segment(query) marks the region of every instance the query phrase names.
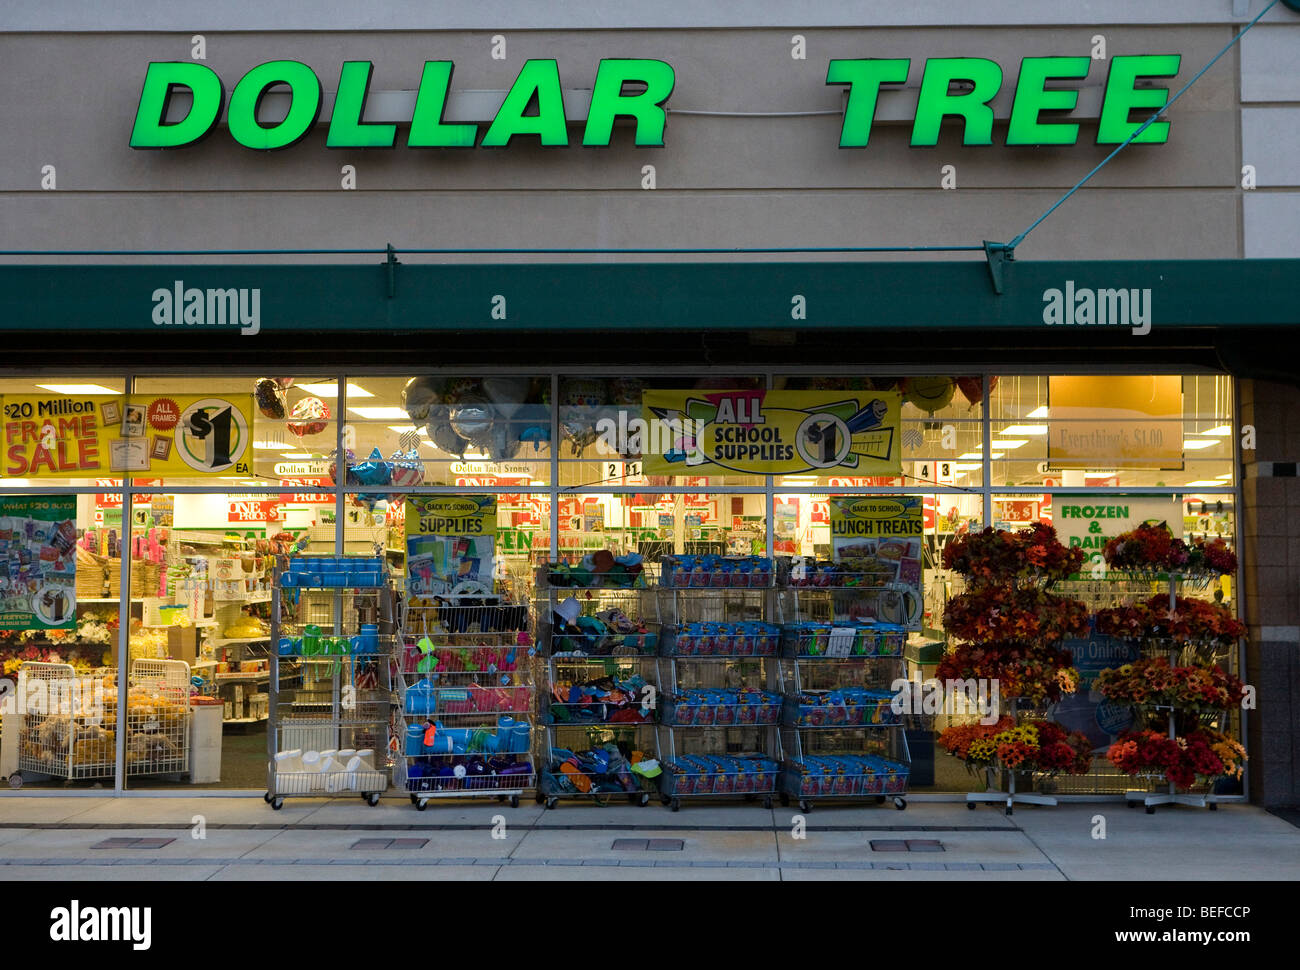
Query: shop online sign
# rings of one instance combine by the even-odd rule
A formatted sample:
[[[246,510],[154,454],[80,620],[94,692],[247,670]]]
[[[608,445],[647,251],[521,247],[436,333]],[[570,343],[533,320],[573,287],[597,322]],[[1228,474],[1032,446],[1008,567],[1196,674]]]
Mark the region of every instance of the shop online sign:
[[[169,149],[195,144],[213,133],[224,113],[231,138],[244,147],[265,151],[289,148],[302,140],[320,121],[325,98],[321,79],[309,65],[297,60],[273,60],[252,68],[227,92],[225,82],[212,68],[197,62],[150,62],[138,102],[129,145],[136,149]],[[991,59],[975,57],[928,58],[914,71],[911,58],[862,58],[829,60],[825,84],[847,89],[838,147],[867,148],[881,91],[896,90],[910,82],[920,85],[911,132],[911,146],[935,146],[945,119],[962,119],[964,145],[992,145],[996,98],[1004,87],[1004,69]],[[425,61],[408,117],[401,118],[409,148],[505,148],[515,136],[535,136],[543,147],[569,146],[568,127],[576,106],[565,104],[557,60],[531,58],[524,63],[485,132],[477,124],[446,121],[455,63],[445,60]],[[669,96],[676,83],[674,67],[659,59],[606,58],[601,61],[595,74],[581,142],[585,146],[609,146],[617,118],[632,119],[636,146],[663,146]],[[1093,62],[1089,55],[1028,57],[1021,60],[1006,131],[1007,145],[1074,145],[1079,139],[1079,123],[1060,116],[1078,108],[1079,89],[1060,85],[1086,80]],[[1111,57],[1098,122],[1097,145],[1119,144],[1139,129],[1146,116],[1166,103],[1169,89],[1152,85],[1152,79],[1175,77],[1180,67],[1181,54]],[[330,149],[393,148],[398,140],[398,122],[363,121],[374,64],[361,60],[342,63],[325,143]],[[287,109],[279,120],[264,123],[258,114],[265,94],[287,90]],[[1155,122],[1134,139],[1137,143],[1166,143],[1170,122]],[[179,93],[189,98],[182,117],[171,121],[168,107]]]

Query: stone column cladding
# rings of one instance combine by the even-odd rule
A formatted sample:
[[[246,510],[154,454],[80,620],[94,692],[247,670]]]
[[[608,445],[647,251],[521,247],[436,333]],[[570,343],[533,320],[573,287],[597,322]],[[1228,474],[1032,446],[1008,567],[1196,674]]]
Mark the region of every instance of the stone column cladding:
[[[1255,449],[1242,449],[1241,580],[1245,596],[1243,617],[1248,627],[1245,681],[1257,688],[1257,710],[1250,712],[1247,734],[1251,759],[1250,800],[1267,806],[1300,804],[1300,745],[1295,734],[1300,709],[1300,479],[1297,475],[1297,462],[1300,458],[1300,387],[1257,380],[1239,380],[1239,429],[1255,428]]]

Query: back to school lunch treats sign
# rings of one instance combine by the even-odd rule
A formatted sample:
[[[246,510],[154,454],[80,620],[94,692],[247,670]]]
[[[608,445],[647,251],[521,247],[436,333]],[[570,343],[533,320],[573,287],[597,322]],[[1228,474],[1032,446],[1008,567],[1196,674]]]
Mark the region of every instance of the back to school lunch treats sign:
[[[250,473],[253,401],[251,395],[70,396],[66,395],[3,397],[4,477],[78,479],[150,475],[197,476]]]
[[[0,630],[71,629],[75,627],[76,500],[74,496],[0,496]]]
[[[751,474],[792,474],[847,469],[866,475],[901,473],[901,446],[899,435],[901,395],[879,391],[847,392],[734,390],[647,390],[643,396],[643,415],[649,440],[644,452],[644,474],[671,475],[712,471]]]

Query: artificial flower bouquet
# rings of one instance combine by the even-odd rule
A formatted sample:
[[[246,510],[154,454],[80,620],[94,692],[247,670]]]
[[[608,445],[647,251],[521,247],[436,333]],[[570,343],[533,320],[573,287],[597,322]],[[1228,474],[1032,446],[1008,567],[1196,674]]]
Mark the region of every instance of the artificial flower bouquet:
[[[1095,682],[1095,688],[1110,700],[1148,707],[1156,706],[1190,710],[1220,710],[1241,705],[1245,688],[1240,680],[1214,664],[1174,666],[1165,658],[1150,658],[1102,671]]]
[[[1053,642],[1067,637],[1087,634],[1089,626],[1088,609],[1082,601],[1055,595],[1039,587],[1012,588],[990,585],[950,598],[944,614],[944,624],[947,631],[960,639],[977,642],[1007,641]]]
[[[1109,568],[1144,575],[1175,572],[1188,576],[1206,578],[1235,573],[1237,566],[1237,557],[1221,539],[1185,541],[1174,537],[1165,523],[1141,525],[1108,541],[1102,551]]]
[[[1001,698],[1023,698],[1036,705],[1059,701],[1064,694],[1074,693],[1078,688],[1079,674],[1073,667],[1071,651],[1041,643],[1012,641],[1008,642],[969,643],[959,644],[943,656],[935,675],[940,681],[969,679],[995,681]]]
[[[1245,634],[1245,625],[1220,604],[1192,598],[1176,597],[1171,611],[1168,595],[1159,594],[1131,605],[1101,609],[1096,616],[1096,628],[1099,633],[1122,638],[1231,643]]]
[[[940,735],[938,742],[943,748],[975,770],[991,768],[1052,774],[1084,774],[1090,770],[1092,763],[1092,745],[1082,733],[1069,731],[1050,721],[1027,721],[1017,726],[1011,717],[1005,717],[993,725],[974,724],[950,727]]]
[[[1081,549],[1068,549],[1058,539],[1054,527],[1043,523],[1036,523],[1030,527],[1013,532],[988,528],[976,533],[970,533],[949,543],[944,549],[943,560],[945,568],[967,577],[969,585],[974,588],[992,585],[1047,585],[1078,572],[1085,556]]]
[[[1246,754],[1242,745],[1220,732],[1207,727],[1201,727],[1173,738],[1157,730],[1130,731],[1120,736],[1107,752],[1107,759],[1122,771],[1130,775],[1152,775],[1161,777],[1180,788],[1191,788],[1199,778],[1208,782],[1220,777],[1240,777]]]

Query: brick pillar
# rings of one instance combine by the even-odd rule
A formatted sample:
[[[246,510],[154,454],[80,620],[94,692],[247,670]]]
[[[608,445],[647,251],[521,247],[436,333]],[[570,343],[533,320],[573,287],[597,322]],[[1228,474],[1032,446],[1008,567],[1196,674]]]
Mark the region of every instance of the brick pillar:
[[[1244,680],[1257,688],[1257,708],[1250,713],[1247,735],[1251,759],[1249,795],[1254,802],[1268,806],[1300,804],[1300,738],[1296,729],[1300,713],[1300,478],[1296,477],[1300,450],[1300,388],[1265,381],[1245,380],[1238,381],[1240,427],[1253,426],[1256,432],[1255,450],[1242,449],[1242,536],[1241,575],[1245,599],[1243,615],[1249,629]]]

